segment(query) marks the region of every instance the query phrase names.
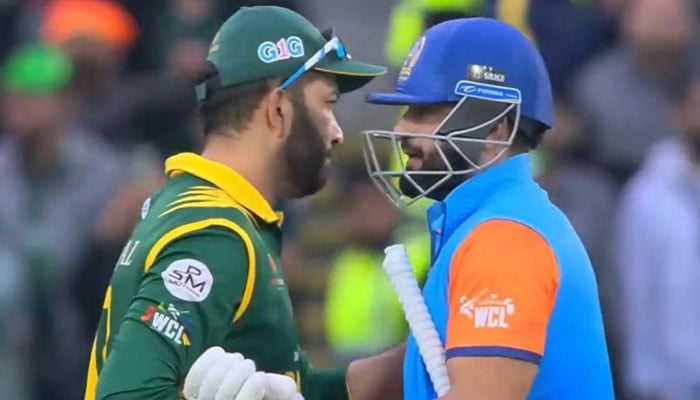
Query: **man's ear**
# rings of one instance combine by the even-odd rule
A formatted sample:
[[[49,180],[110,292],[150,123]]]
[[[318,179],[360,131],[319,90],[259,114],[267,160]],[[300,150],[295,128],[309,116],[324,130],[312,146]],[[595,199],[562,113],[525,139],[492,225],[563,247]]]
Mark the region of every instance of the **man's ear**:
[[[293,112],[291,102],[288,97],[288,93],[281,89],[275,89],[267,96],[267,100],[265,106],[265,115],[268,126],[275,135],[282,137],[289,131],[288,126],[290,125]]]

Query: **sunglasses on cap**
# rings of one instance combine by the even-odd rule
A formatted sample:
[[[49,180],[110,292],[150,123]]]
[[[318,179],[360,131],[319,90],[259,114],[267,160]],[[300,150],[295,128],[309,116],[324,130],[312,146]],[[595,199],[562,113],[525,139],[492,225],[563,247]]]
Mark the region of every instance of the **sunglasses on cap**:
[[[343,59],[349,57],[346,52],[345,48],[339,38],[335,34],[334,28],[328,28],[321,34],[328,41],[300,67],[295,72],[282,82],[279,89],[286,89],[305,73],[312,69],[328,55],[334,52],[339,59]]]

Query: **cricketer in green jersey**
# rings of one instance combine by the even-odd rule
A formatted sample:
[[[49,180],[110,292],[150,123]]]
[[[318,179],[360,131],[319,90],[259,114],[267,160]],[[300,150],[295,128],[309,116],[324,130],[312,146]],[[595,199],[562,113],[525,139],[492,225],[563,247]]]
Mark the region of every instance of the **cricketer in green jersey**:
[[[319,32],[309,21],[292,11],[278,7],[262,6],[241,9],[224,23],[211,44],[207,70],[196,87],[206,142],[202,156],[186,152],[166,160],[167,184],[144,203],[141,218],[119,258],[105,296],[103,308],[90,359],[85,399],[117,400],[121,399],[272,400],[343,400],[352,396],[354,400],[392,399],[401,397],[402,348],[334,370],[315,370],[299,348],[290,301],[280,268],[282,215],[273,210],[270,204],[315,193],[323,186],[330,166],[329,151],[342,141],[342,133],[332,111],[340,93],[355,90],[386,71],[381,67],[352,60],[337,37]]]

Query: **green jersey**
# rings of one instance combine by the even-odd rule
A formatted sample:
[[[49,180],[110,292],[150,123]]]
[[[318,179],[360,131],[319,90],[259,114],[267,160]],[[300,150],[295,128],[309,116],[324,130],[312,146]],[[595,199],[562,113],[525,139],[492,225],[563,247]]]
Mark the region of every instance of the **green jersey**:
[[[221,346],[228,352],[238,352],[255,361],[258,370],[288,375],[296,380],[299,390],[307,400],[347,399],[344,370],[315,371],[299,348],[291,304],[280,266],[281,240],[281,214],[275,213],[261,195],[245,180],[229,168],[190,153],[173,156],[166,161],[167,185],[144,203],[141,218],[116,264],[104,301],[103,309],[91,355],[85,399],[157,399],[178,400],[184,378],[193,362],[209,347]]]

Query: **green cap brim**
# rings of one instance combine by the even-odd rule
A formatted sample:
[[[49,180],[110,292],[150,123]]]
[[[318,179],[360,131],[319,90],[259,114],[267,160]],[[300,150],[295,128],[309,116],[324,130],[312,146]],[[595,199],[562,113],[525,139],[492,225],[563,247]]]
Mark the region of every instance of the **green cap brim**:
[[[317,71],[332,74],[337,76],[339,91],[343,93],[351,92],[360,88],[366,85],[373,79],[386,73],[387,69],[385,67],[348,59],[335,59],[328,57],[313,68]]]

